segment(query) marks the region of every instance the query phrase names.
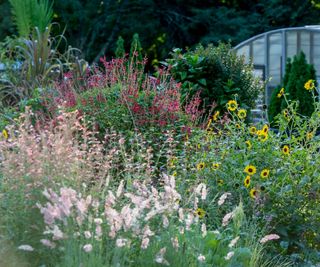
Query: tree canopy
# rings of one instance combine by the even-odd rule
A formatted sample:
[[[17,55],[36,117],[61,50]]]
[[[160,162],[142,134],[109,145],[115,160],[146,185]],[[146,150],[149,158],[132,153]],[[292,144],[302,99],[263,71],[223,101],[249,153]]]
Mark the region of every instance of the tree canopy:
[[[116,49],[116,42],[120,35],[124,40],[124,48],[129,52],[133,34],[138,32],[144,55],[148,55],[150,60],[163,60],[174,47],[191,47],[200,42],[205,45],[211,42],[215,44],[219,41],[228,41],[232,44],[236,44],[256,34],[275,29],[285,27],[320,24],[320,2],[315,0],[295,0],[291,1],[275,0],[266,1],[256,0],[237,1],[233,0],[205,0],[201,1],[191,0],[76,0],[55,0],[53,5],[54,15],[54,21],[59,23],[61,29],[57,29],[57,33],[61,33],[65,27],[65,34],[69,44],[82,50],[86,59],[90,61],[98,61],[101,55],[105,55],[109,57],[113,56]],[[10,34],[15,33],[12,24],[9,0],[0,0],[0,41]]]

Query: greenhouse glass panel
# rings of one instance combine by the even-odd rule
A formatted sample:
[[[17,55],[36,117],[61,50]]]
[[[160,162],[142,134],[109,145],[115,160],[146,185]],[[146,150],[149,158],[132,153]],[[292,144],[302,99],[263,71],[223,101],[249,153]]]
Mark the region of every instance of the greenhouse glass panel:
[[[300,35],[300,45],[301,51],[303,51],[306,56],[307,62],[310,62],[310,32],[302,31]]]
[[[287,51],[286,56],[288,58],[293,58],[293,56],[297,54],[297,32],[295,31],[287,31],[286,34],[286,47],[287,45],[286,50]]]
[[[320,76],[320,33],[315,33],[313,39],[313,63],[316,70],[316,73],[319,78]]]
[[[253,63],[257,65],[265,65],[265,46],[264,38],[260,38],[252,42],[253,48]]]
[[[237,55],[242,56],[240,55],[244,55],[245,57],[245,62],[248,63],[250,59],[250,46],[248,45],[246,45],[242,47],[237,50]]]
[[[277,86],[281,81],[281,69],[282,49],[282,37],[281,33],[274,33],[276,34],[272,34],[269,36],[269,40],[268,69],[268,77],[271,78],[270,85],[272,85]]]

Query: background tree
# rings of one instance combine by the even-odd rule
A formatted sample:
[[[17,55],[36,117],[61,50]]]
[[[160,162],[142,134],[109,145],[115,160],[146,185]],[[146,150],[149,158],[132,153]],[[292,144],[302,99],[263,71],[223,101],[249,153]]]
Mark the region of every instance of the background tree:
[[[121,58],[125,56],[124,40],[121,36],[119,36],[117,41],[116,46],[115,54],[116,58]]]
[[[116,0],[54,0],[54,21],[58,22],[61,28],[56,30],[60,32],[66,27],[65,35],[69,44],[82,50],[85,58],[89,61],[98,62],[100,57],[104,55],[111,58],[116,48],[116,42],[119,35],[126,41],[125,50],[130,51],[130,41],[134,33],[139,33],[141,44],[148,56],[150,62],[156,63],[167,57],[169,52],[175,47],[192,47],[200,42],[204,45],[211,43],[216,44],[220,41],[230,41],[234,45],[259,33],[283,27],[300,26],[320,23],[320,9],[318,1],[312,0],[295,0],[291,1],[273,0],[268,1],[256,0],[219,0],[215,1],[209,0],[198,1],[192,0]],[[8,0],[0,0],[0,24],[0,38],[3,38],[12,31],[6,27],[10,24],[10,11],[7,4]]]

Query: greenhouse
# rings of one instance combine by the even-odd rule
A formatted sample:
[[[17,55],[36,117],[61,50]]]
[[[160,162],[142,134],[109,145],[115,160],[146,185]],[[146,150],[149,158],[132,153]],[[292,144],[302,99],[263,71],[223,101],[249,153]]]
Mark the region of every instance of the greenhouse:
[[[269,103],[270,98],[273,88],[280,84],[285,73],[286,60],[293,57],[302,50],[305,53],[308,63],[313,64],[316,70],[318,83],[320,82],[320,25],[313,26],[309,26],[290,28],[285,28],[271,31],[257,35],[241,43],[235,47],[235,49],[238,55],[244,55],[247,62],[252,61],[256,75],[262,77],[263,80],[267,81],[265,93],[265,103]]]

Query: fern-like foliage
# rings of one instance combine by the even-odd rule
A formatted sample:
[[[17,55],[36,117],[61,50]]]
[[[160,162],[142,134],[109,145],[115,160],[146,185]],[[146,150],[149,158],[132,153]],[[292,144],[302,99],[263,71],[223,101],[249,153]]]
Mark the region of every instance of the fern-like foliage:
[[[27,37],[30,33],[31,26],[32,24],[31,17],[30,12],[31,14],[31,9],[30,2],[33,0],[9,0],[12,7],[12,13],[14,21],[18,31],[19,36],[22,37]]]
[[[17,28],[19,36],[27,38],[36,26],[40,32],[44,32],[46,28],[51,22],[53,15],[53,11],[52,7],[53,3],[49,4],[49,0],[9,0],[12,7],[12,12],[14,19],[15,24]]]

